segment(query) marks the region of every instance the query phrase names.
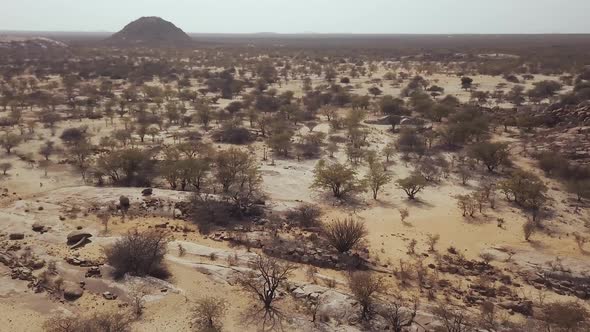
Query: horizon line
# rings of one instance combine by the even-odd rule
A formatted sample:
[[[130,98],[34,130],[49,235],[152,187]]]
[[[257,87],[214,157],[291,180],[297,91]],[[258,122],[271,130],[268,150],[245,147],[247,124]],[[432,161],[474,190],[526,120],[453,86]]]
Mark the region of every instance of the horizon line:
[[[428,33],[400,32],[184,32],[188,34],[231,35],[357,35],[361,36],[366,35],[379,35],[386,36],[390,35],[397,36],[401,35],[416,36],[483,36],[504,35],[508,36],[513,35],[590,35],[590,32],[501,32],[497,33],[491,32],[474,33],[468,32],[462,32],[436,33],[432,32]],[[0,34],[11,33],[62,33],[113,34],[119,31],[67,30],[22,30],[0,29]]]

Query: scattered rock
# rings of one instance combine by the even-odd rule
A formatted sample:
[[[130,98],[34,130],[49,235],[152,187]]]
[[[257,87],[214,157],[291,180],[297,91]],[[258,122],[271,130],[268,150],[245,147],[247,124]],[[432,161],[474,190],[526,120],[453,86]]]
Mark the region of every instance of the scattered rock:
[[[24,239],[24,234],[22,233],[12,233],[9,235],[9,239],[12,240],[20,240]]]
[[[46,227],[38,221],[36,221],[32,226],[32,230],[36,232],[43,233],[47,231]]]
[[[501,307],[508,310],[511,310],[516,313],[519,313],[527,317],[529,317],[533,315],[533,305],[532,301],[525,301],[519,302],[509,301],[505,301],[507,302],[502,302],[498,304]]]
[[[118,296],[108,291],[102,293],[103,298],[105,298],[107,300],[115,300],[117,297]]]
[[[99,267],[95,266],[93,266],[88,269],[85,275],[85,277],[89,278],[93,277],[98,278],[102,277],[101,272]]]
[[[30,269],[22,267],[16,267],[18,268],[13,268],[11,271],[11,278],[14,279],[29,281],[32,281],[34,278]]]
[[[44,267],[45,265],[45,261],[41,259],[37,259],[32,262],[31,262],[29,266],[33,269],[36,270],[38,270]]]
[[[63,292],[64,298],[65,299],[69,301],[73,301],[79,298],[83,295],[84,291],[79,285],[72,282],[66,281],[68,282],[64,282],[63,288]]]
[[[177,208],[174,209],[173,217],[177,219],[180,218],[182,218],[183,214],[181,210]]]
[[[75,231],[71,231],[67,236],[67,243],[71,245],[72,244],[76,243],[84,239],[87,239],[93,236],[89,233],[85,231],[79,230]]]

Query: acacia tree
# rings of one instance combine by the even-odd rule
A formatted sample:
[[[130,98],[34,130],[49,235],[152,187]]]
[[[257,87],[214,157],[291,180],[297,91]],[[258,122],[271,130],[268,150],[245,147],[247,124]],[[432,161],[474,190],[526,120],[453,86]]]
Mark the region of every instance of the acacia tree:
[[[538,176],[532,173],[521,170],[515,170],[512,173],[510,178],[500,182],[499,187],[509,201],[514,201],[519,206],[531,210],[533,219],[533,221],[537,221],[538,215],[541,208],[547,200],[546,193],[548,189]]]
[[[384,165],[377,161],[373,161],[369,163],[369,170],[365,178],[366,183],[368,184],[372,192],[374,200],[378,200],[377,199],[378,194],[382,187],[391,181],[392,177],[390,173],[386,171]]]
[[[590,198],[590,179],[586,179],[584,180],[572,180],[567,183],[567,187],[569,191],[576,194],[578,202],[582,202],[582,198]]]
[[[96,167],[98,174],[104,175],[110,178],[114,184],[123,184],[128,186],[135,185],[149,185],[153,179],[155,164],[152,151],[143,150],[132,148],[130,149],[124,149],[101,155],[96,162]]]
[[[2,162],[4,163],[0,163],[0,172],[1,170],[3,175],[7,175],[7,173],[11,168],[12,170],[13,165],[11,163],[7,162]]]
[[[405,178],[397,180],[397,185],[405,192],[409,199],[414,200],[417,194],[421,191],[428,185],[428,181],[422,174],[418,172],[414,172],[409,176]]]
[[[11,132],[6,132],[1,136],[0,137],[0,144],[5,150],[7,154],[11,153],[13,148],[17,147],[22,141],[22,140],[21,136]]]
[[[314,170],[314,181],[312,185],[313,188],[318,188],[331,190],[334,197],[341,198],[347,194],[364,191],[363,185],[356,177],[356,171],[350,167],[339,163],[333,163],[327,164],[324,160],[320,160]]]
[[[489,172],[494,172],[495,169],[506,162],[509,156],[509,149],[508,144],[504,143],[480,142],[472,145],[469,151],[470,156],[479,161],[483,163],[487,168]]]
[[[54,145],[54,142],[48,140],[41,146],[39,150],[39,154],[40,154],[44,157],[46,161],[48,161],[50,156],[54,153],[56,149]]]
[[[215,157],[215,168],[214,177],[222,187],[223,193],[229,193],[230,189],[233,185],[242,186],[242,176],[256,168],[255,161],[249,152],[236,148],[230,148],[230,149],[219,151]]]

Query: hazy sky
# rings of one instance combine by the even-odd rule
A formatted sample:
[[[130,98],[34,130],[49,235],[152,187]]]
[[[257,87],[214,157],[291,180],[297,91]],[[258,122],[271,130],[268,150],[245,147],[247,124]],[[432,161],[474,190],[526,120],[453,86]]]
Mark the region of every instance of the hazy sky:
[[[333,33],[337,32],[354,33],[590,33],[590,0],[0,0],[0,30],[73,31],[118,31],[127,23],[142,16],[160,16],[174,23],[187,32],[221,32],[225,33],[272,32],[290,33],[309,32]]]

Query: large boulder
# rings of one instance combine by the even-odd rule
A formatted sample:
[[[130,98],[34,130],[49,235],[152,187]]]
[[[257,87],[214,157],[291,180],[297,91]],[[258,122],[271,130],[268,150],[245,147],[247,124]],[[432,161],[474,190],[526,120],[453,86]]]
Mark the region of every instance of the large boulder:
[[[79,298],[83,295],[83,290],[79,285],[72,282],[66,281],[68,282],[64,282],[63,289],[63,293],[64,299],[65,299],[69,301],[73,301]]]
[[[85,239],[92,237],[92,234],[88,233],[87,231],[81,230],[71,231],[67,236],[67,243],[70,244],[74,244],[79,242]]]
[[[153,193],[153,189],[151,188],[147,188],[142,190],[142,196],[151,196]]]

